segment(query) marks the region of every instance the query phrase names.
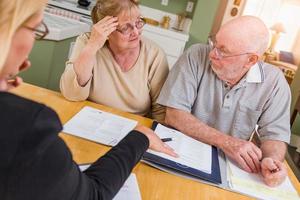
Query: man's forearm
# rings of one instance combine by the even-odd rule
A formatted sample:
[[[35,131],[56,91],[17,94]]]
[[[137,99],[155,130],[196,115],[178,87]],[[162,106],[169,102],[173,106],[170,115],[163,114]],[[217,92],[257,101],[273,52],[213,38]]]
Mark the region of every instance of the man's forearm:
[[[285,158],[286,149],[287,149],[286,145],[285,143],[281,141],[271,140],[265,140],[267,141],[263,141],[261,145],[262,155],[263,153],[263,158],[267,157],[271,157],[272,158],[283,162]]]
[[[261,150],[251,142],[230,136],[215,129],[205,124],[189,113],[184,111],[171,108],[167,108],[166,117],[166,123],[172,126],[190,136],[202,142],[212,145],[216,146],[224,152],[226,156],[232,159],[237,162],[240,167],[248,172],[257,173],[259,170],[260,161],[262,156]]]
[[[186,134],[202,142],[219,147],[220,147],[221,144],[225,137],[230,137],[226,135],[202,122],[191,114],[187,112],[180,110],[172,108],[167,108],[165,122],[169,125]]]

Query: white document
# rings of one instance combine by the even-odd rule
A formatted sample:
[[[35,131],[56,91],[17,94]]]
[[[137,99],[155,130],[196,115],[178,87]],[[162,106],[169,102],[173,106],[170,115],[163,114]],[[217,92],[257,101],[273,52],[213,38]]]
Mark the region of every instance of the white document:
[[[86,164],[82,165],[83,164],[79,165],[78,164],[80,171],[85,171],[90,165],[91,164]]]
[[[131,173],[131,174],[126,181],[120,190],[117,194],[113,199],[114,200],[140,200],[142,199],[141,196],[137,180],[136,175],[133,173]]]
[[[86,106],[81,110],[70,120],[64,125],[63,132],[93,141],[107,145],[112,146],[116,145],[119,141],[123,139],[130,131],[134,129],[137,124],[137,121],[129,119],[109,113],[87,106]]]
[[[281,200],[285,199],[292,200],[300,200],[297,192],[290,181],[289,177],[286,178],[284,182],[280,185],[276,187],[269,187],[264,183],[260,174],[255,174],[249,173],[243,170],[238,167],[227,158],[227,178],[229,183],[229,187],[233,190],[240,193],[254,197],[259,199],[272,200]]]
[[[141,196],[137,180],[136,175],[133,173],[132,172],[122,187],[113,199],[114,200],[141,200]],[[80,170],[83,171],[87,169],[90,165],[79,165]]]
[[[175,162],[179,164],[183,165],[202,171],[206,173],[211,174],[212,157],[212,149],[211,145],[208,145],[198,141],[180,132],[173,129],[168,128],[160,124],[158,124],[154,132],[161,138],[172,138],[172,141],[167,142],[168,145],[175,150],[175,152],[179,155],[178,159],[165,154],[150,150],[148,152]]]

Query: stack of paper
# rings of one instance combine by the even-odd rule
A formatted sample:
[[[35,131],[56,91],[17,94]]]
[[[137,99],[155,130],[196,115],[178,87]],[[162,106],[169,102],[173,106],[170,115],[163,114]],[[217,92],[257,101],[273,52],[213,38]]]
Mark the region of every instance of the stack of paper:
[[[218,185],[222,183],[220,171],[220,167],[218,157],[218,152],[216,148],[210,145],[205,144],[194,139],[182,133],[171,128],[166,127],[154,121],[152,128],[158,136],[162,139],[166,139],[169,146],[174,149],[179,156],[178,158],[172,157],[168,155],[150,150],[149,150],[144,154],[143,159],[144,162],[157,168],[176,175],[207,182]]]
[[[133,173],[132,172],[122,187],[113,199],[114,200],[129,200],[127,199],[134,200],[141,200],[141,196],[137,180],[136,175]],[[80,165],[79,167],[81,171],[83,171],[87,169],[90,165]]]
[[[111,146],[115,145],[127,135],[130,131],[134,129],[137,124],[137,121],[132,120],[102,111],[91,107],[85,106],[82,110],[77,113],[72,119],[67,122],[64,126],[63,132],[83,138],[100,143]]]
[[[272,200],[300,200],[297,192],[291,183],[289,178],[287,177],[284,182],[280,185],[276,187],[269,187],[264,183],[260,174],[255,174],[249,173],[241,169],[229,160],[227,158],[227,177],[230,189],[240,193],[254,197],[259,199]]]
[[[168,128],[160,124],[158,124],[154,132],[161,138],[170,138],[173,140],[166,143],[180,156],[177,158],[173,157],[166,154],[160,153],[149,149],[147,152],[169,160],[173,161],[181,165],[187,166],[204,172],[210,174],[211,174],[212,154],[212,147],[209,145],[200,142],[188,136],[187,136],[180,132],[173,129]]]
[[[114,200],[140,200],[142,199],[141,196],[137,180],[136,175],[132,173],[128,178],[120,190],[113,199]]]

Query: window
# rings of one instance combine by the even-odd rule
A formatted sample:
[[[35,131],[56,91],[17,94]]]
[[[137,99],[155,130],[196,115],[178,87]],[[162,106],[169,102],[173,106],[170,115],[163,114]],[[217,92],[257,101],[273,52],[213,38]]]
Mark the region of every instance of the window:
[[[298,33],[300,26],[300,21],[297,19],[300,19],[300,0],[247,0],[243,13],[243,15],[252,15],[256,16],[260,18],[265,22],[268,27],[270,27],[277,22],[282,22],[285,28],[286,33],[281,34],[280,38],[276,45],[275,50],[277,51],[281,50],[288,51],[295,51],[295,44],[300,38],[298,40]]]

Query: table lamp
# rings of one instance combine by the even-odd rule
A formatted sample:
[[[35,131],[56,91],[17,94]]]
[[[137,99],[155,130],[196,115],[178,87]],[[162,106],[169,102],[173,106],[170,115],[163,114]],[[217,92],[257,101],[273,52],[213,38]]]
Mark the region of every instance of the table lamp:
[[[280,36],[280,33],[284,33],[286,32],[284,26],[281,22],[278,22],[276,23],[270,27],[270,30],[272,30],[272,34],[271,43],[269,48],[269,52],[273,53],[277,42]]]

